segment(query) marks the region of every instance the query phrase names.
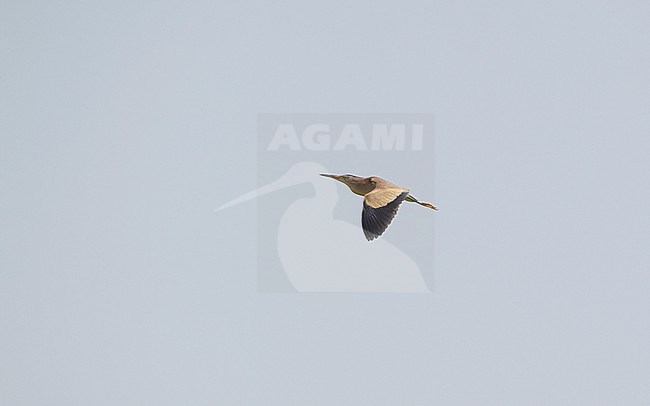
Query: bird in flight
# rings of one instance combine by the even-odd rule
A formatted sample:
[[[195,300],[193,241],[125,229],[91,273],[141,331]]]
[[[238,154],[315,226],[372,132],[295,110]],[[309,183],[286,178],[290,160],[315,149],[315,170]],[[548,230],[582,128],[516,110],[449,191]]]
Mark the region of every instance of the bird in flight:
[[[403,201],[412,202],[434,210],[438,210],[438,208],[430,203],[418,201],[416,198],[409,194],[409,190],[396,185],[379,177],[373,176],[364,178],[348,174],[342,175],[320,174],[322,176],[334,179],[343,183],[349,187],[352,192],[358,195],[364,196],[362,216],[362,226],[364,234],[368,241],[372,241],[382,235],[396,215],[399,207]]]

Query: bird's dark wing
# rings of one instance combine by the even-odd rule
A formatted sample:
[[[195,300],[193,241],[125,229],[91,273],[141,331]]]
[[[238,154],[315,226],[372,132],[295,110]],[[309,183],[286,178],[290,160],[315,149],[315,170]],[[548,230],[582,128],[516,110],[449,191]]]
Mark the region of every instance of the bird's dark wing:
[[[364,199],[362,215],[362,225],[365,236],[369,242],[383,234],[397,213],[399,206],[409,194],[408,190],[393,188],[388,189],[376,189],[366,195]]]

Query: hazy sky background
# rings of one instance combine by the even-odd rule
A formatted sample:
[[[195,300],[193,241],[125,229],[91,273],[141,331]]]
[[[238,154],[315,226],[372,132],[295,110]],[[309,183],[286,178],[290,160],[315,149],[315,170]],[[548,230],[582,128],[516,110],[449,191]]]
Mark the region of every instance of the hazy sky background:
[[[650,190],[650,74],[650,5],[647,1],[455,2],[403,2],[379,5],[372,2],[54,2],[4,1],[0,7],[0,403],[4,405],[278,404],[457,405],[646,405],[650,403]],[[256,186],[256,115],[260,112],[427,112],[436,113],[435,200],[442,208],[436,219],[435,293],[431,295],[261,294],[256,291],[255,205],[241,206],[220,217],[212,209]]]

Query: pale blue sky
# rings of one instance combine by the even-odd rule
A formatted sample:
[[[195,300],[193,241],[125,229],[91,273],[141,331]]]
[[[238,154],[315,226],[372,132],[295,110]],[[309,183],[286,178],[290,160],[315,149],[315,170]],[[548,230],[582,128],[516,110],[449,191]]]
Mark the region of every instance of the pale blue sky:
[[[396,3],[348,2],[48,2],[4,1],[0,8],[0,319],[0,403],[8,405],[274,404],[461,405],[647,405],[650,401],[650,253],[649,74],[650,3],[639,1],[464,2],[410,1]],[[259,112],[434,113],[436,118],[435,200],[442,208],[435,221],[435,291],[433,295],[258,294],[254,206],[241,206],[222,217],[212,209],[256,186],[256,117]]]

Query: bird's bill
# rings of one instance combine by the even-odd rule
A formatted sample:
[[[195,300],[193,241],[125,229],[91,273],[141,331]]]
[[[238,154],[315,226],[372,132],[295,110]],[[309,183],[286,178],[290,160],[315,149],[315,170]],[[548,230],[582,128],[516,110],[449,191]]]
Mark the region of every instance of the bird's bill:
[[[325,174],[318,174],[321,176],[335,179],[336,180],[340,180],[340,176],[339,175]]]

